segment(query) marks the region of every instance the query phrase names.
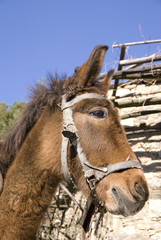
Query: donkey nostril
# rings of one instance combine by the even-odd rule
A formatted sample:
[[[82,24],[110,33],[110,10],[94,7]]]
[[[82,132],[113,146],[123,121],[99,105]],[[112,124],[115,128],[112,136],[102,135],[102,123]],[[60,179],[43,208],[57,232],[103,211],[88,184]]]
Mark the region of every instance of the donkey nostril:
[[[138,183],[135,183],[135,190],[137,194],[138,194],[140,199],[143,200],[145,199],[145,194],[146,196],[144,188]]]
[[[116,187],[112,187],[112,189],[111,189],[114,195],[117,196],[119,195]]]
[[[115,192],[113,193],[117,192],[116,188],[114,187],[112,187],[112,192]]]

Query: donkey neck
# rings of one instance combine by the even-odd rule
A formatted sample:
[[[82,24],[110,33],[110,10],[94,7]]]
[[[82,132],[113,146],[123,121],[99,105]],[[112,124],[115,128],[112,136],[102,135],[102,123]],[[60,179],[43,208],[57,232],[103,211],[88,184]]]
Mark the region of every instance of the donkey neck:
[[[12,165],[7,173],[3,192],[0,199],[0,219],[5,218],[4,224],[0,224],[0,239],[3,239],[2,234],[5,228],[5,237],[8,232],[12,232],[14,236],[8,235],[8,239],[14,239],[15,235],[17,240],[24,239],[35,239],[36,231],[50,203],[55,190],[61,178],[60,156],[61,134],[61,124],[62,126],[61,112],[58,108],[53,112],[49,111],[48,106],[43,112],[40,118],[28,135],[25,140]]]

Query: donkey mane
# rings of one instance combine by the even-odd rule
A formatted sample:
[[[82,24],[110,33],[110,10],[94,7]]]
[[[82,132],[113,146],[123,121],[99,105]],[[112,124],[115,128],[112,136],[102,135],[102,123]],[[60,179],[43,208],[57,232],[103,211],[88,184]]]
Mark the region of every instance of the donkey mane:
[[[61,97],[63,94],[63,84],[66,78],[66,76],[65,75],[61,77],[56,73],[55,76],[54,76],[50,74],[48,76],[48,84],[46,85],[40,84],[36,84],[36,86],[32,88],[30,88],[31,93],[29,102],[24,108],[19,118],[14,124],[13,126],[0,144],[0,169],[2,172],[3,177],[4,177],[8,167],[14,159],[16,155],[24,141],[27,135],[30,131],[39,118],[42,112],[42,109],[47,105],[49,106],[51,110],[54,110],[55,105],[60,103],[61,99]]]

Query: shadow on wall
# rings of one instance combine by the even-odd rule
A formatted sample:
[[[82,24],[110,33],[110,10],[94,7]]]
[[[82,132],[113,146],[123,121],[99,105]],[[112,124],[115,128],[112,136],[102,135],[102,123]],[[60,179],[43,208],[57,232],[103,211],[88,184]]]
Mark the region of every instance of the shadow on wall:
[[[150,162],[145,165],[145,163],[143,163],[143,168],[145,173],[154,172],[161,172],[161,122],[160,122],[153,126],[143,127],[136,127],[126,128],[126,132],[128,140],[134,151],[136,155],[141,161],[146,158],[150,160]],[[153,161],[155,162],[151,162],[151,161]]]
[[[153,163],[152,163],[148,165],[142,165],[143,169],[145,173],[154,172],[161,172],[161,160],[159,163],[158,161]]]

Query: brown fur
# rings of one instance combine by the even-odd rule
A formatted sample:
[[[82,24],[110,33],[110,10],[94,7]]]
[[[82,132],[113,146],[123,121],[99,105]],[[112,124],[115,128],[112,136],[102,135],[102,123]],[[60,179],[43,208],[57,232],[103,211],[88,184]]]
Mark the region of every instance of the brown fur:
[[[30,101],[26,106],[22,112],[20,117],[13,127],[4,139],[0,143],[0,170],[4,178],[7,170],[7,169],[10,165],[15,157],[16,154],[19,150],[23,142],[30,131],[39,118],[42,112],[43,108],[47,105],[50,107],[51,111],[53,111],[55,107],[56,104],[60,104],[62,93],[63,95],[63,84],[66,77],[65,76],[60,78],[57,73],[54,77],[51,74],[49,77],[49,83],[47,87],[43,85],[39,84],[36,85],[36,88],[32,88],[31,90],[31,94]]]
[[[35,239],[37,229],[51,200],[57,186],[63,179],[60,160],[61,150],[61,134],[63,127],[62,113],[59,106],[62,94],[66,93],[69,99],[84,92],[93,92],[105,95],[109,84],[109,78],[102,82],[94,82],[100,70],[107,46],[99,46],[94,49],[87,62],[80,67],[76,73],[66,81],[50,81],[50,87],[44,87],[40,86],[36,89],[30,102],[24,111],[22,116],[3,143],[2,151],[2,171],[5,176],[6,169],[3,169],[3,163],[6,168],[10,165],[5,178],[4,189],[0,197],[0,240],[30,240]],[[78,131],[82,147],[90,162],[98,166],[102,166],[122,161],[124,162],[128,156],[131,160],[137,160],[129,145],[123,128],[120,124],[118,113],[110,101],[103,100],[87,99],[78,103],[73,106],[73,118]],[[96,189],[99,200],[103,202],[107,209],[111,212],[117,214],[130,215],[135,213],[141,209],[148,197],[148,187],[143,172],[137,169],[132,169],[117,173],[113,173],[106,177],[97,185]],[[69,153],[68,158],[70,171],[75,182],[78,188],[82,190],[85,194],[89,194],[90,192],[85,180],[80,163],[78,158],[71,159]],[[101,109],[107,112],[107,117],[102,119],[95,118],[89,114],[96,109]],[[126,207],[122,210],[120,201],[113,193],[114,188],[117,192],[119,198]],[[140,195],[136,188],[136,184],[142,189]]]

